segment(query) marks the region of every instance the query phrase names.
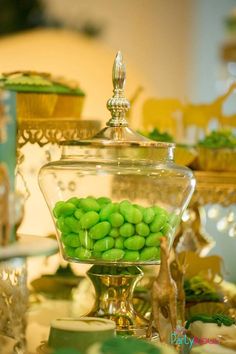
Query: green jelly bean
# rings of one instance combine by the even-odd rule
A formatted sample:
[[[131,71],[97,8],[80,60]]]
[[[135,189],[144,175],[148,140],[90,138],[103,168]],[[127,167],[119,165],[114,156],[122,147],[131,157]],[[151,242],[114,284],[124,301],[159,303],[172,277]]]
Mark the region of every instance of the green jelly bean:
[[[53,214],[55,218],[59,218],[60,214],[60,210],[63,205],[64,207],[65,202],[63,201],[60,201],[56,202],[56,203],[53,209]]]
[[[147,224],[146,224],[142,222],[136,225],[136,231],[138,235],[146,237],[147,236],[150,234],[150,230]]]
[[[94,242],[89,236],[87,230],[80,230],[79,234],[79,238],[82,246],[89,250],[93,249],[94,243]]]
[[[145,238],[141,236],[137,235],[127,238],[124,242],[124,246],[129,250],[133,250],[136,251],[142,249],[145,244]]]
[[[75,205],[77,207],[79,203],[79,199],[80,198],[74,197],[71,198],[66,201]]]
[[[75,214],[74,212],[74,216],[79,220],[81,219],[82,215],[84,215],[85,212],[81,209],[76,209]]]
[[[119,228],[119,232],[122,237],[129,237],[133,235],[134,235],[135,231],[135,229],[133,225],[129,223],[125,223]]]
[[[165,224],[168,218],[166,214],[162,213],[159,214],[155,216],[153,221],[151,222],[150,227],[151,232],[155,233],[156,232],[160,231],[161,229]]]
[[[75,251],[76,249],[69,246],[67,246],[64,248],[64,252],[66,256],[71,257],[75,257]]]
[[[108,218],[108,220],[114,228],[115,226],[116,228],[121,226],[124,222],[124,218],[120,213],[116,212],[111,214],[110,214]]]
[[[138,204],[133,204],[133,206],[140,210],[142,213],[142,215],[145,209],[144,207]]]
[[[122,215],[125,216],[127,208],[128,206],[128,209],[131,205],[131,203],[127,200],[123,200],[125,201],[120,202],[119,206],[119,210]]]
[[[143,221],[148,224],[150,224],[153,220],[155,216],[155,212],[153,208],[149,207],[151,208],[146,208],[143,212]]]
[[[161,229],[162,234],[166,236],[170,236],[171,235],[173,231],[172,226],[168,223],[166,223]]]
[[[162,236],[163,238],[163,234],[160,232],[156,232],[158,233],[152,233],[147,237],[145,241],[145,245],[150,247],[154,246],[155,247],[160,246],[160,240]]]
[[[93,239],[100,239],[108,235],[111,229],[111,225],[107,221],[103,221],[103,222],[98,223],[90,229],[89,234],[89,236]]]
[[[128,250],[130,251],[125,251],[124,258],[123,256],[122,261],[127,261],[134,262],[139,260],[140,256],[138,251],[132,251]]]
[[[73,214],[76,209],[75,205],[71,203],[67,202],[57,202],[53,210],[54,216],[58,218],[61,216],[69,216]]]
[[[123,249],[124,247],[124,238],[123,237],[119,237],[115,239],[115,248],[119,249]]]
[[[70,228],[65,224],[65,220],[64,217],[60,217],[57,221],[56,224],[57,228],[64,234],[67,234],[71,232]]]
[[[108,236],[95,242],[94,247],[94,251],[99,252],[101,252],[106,251],[110,249],[114,246],[115,242],[113,238]]]
[[[80,246],[81,246],[81,244],[80,239],[78,234],[74,233],[71,233],[66,235],[62,234],[61,239],[64,245],[67,246],[76,248]]]
[[[92,258],[99,259],[103,258],[102,257],[102,252],[98,252],[93,250],[92,253]]]
[[[103,206],[107,204],[111,203],[111,199],[106,197],[101,197],[97,198],[97,202],[101,205],[99,206]]]
[[[68,217],[67,216],[64,220],[65,225],[69,227],[71,231],[75,233],[79,233],[79,232],[81,228],[80,222],[74,217],[72,216]]]
[[[86,260],[90,258],[92,254],[90,250],[86,249],[83,247],[79,247],[75,249],[75,257],[77,257],[77,258],[82,260]]]
[[[99,214],[94,211],[90,211],[81,216],[80,221],[81,227],[84,229],[88,229],[98,223],[99,219]]]
[[[110,215],[115,212],[117,211],[118,205],[117,203],[109,203],[105,205],[104,205],[101,210],[99,214],[101,222],[102,221],[107,221]]]
[[[156,215],[162,214],[166,214],[164,215],[168,216],[168,213],[165,209],[158,206],[154,206],[152,207]]]
[[[109,236],[113,237],[114,238],[120,237],[119,236],[119,229],[117,228],[112,228],[109,234]]]
[[[143,217],[142,212],[138,209],[132,206],[128,206],[130,207],[127,207],[124,216],[125,220],[130,223],[137,224],[141,222]]]
[[[82,199],[79,204],[82,209],[87,212],[90,211],[96,211],[96,212],[100,211],[100,207],[101,208],[99,204],[95,199],[91,197],[87,197],[87,198]]]
[[[160,249],[156,247],[145,247],[140,253],[140,261],[144,261],[159,260],[160,258]]]
[[[125,252],[123,250],[114,248],[112,249],[111,249],[107,251],[103,252],[102,257],[103,260],[108,261],[117,261],[123,258]]]

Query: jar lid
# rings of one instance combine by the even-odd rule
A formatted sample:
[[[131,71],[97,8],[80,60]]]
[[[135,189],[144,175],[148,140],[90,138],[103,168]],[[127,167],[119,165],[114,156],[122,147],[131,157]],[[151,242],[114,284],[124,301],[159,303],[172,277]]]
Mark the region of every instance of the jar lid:
[[[62,142],[61,145],[66,146],[81,146],[108,147],[123,147],[121,146],[156,148],[174,148],[176,144],[170,143],[153,141],[139,134],[130,128],[126,119],[126,113],[130,107],[130,102],[124,97],[124,90],[126,75],[126,71],[121,52],[118,50],[113,66],[112,74],[113,88],[113,95],[107,102],[107,107],[111,114],[110,120],[106,123],[106,127],[104,128],[91,139],[90,140],[66,141]]]

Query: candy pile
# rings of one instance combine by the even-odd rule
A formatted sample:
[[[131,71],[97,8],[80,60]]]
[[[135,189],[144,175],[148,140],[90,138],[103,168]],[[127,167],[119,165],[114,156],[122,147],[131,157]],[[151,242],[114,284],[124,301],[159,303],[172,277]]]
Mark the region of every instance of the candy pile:
[[[160,237],[172,235],[173,228],[177,222],[178,217],[174,214],[168,214],[165,209],[155,206],[145,208],[136,204],[132,204],[127,200],[117,203],[113,203],[110,199],[105,197],[95,198],[91,197],[83,198],[74,197],[65,202],[61,201],[57,202],[53,210],[53,213],[56,219],[56,225],[61,233],[61,238],[66,256],[83,260],[98,260],[107,261],[142,262],[160,259]]]

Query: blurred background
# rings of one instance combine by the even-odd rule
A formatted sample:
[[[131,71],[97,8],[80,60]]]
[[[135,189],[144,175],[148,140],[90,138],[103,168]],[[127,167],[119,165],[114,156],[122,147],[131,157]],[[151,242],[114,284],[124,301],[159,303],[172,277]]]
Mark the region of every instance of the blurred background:
[[[225,91],[236,78],[236,0],[122,0],[0,0],[0,72],[20,70],[35,70],[63,76],[78,81],[86,96],[82,119],[99,119],[104,124],[109,118],[105,103],[112,93],[111,69],[115,53],[121,49],[125,59],[127,70],[127,97],[132,98],[138,88],[140,93],[133,105],[131,119],[131,124],[136,130],[140,127],[142,104],[147,97],[172,98],[198,103],[210,102]],[[49,213],[39,191],[37,189],[26,203],[26,213],[34,208],[34,218],[25,218],[20,228],[20,233],[46,235],[54,231]],[[234,263],[234,255],[236,231],[229,236],[227,225],[219,230],[216,222],[211,220],[207,225],[208,232],[213,234],[217,244],[211,252],[221,254],[227,257],[227,268],[231,270],[228,277],[235,280],[236,274]],[[221,208],[218,220],[228,215],[235,206],[228,208]],[[226,108],[231,114],[234,109],[235,93]],[[36,188],[35,175],[33,183],[29,175],[26,179],[29,189]],[[39,165],[41,160],[28,160],[27,165],[33,170],[34,164]]]

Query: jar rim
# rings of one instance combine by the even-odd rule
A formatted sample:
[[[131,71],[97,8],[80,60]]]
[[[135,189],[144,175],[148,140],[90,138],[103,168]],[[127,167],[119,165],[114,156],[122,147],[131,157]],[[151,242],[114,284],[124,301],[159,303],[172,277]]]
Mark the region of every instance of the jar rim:
[[[134,141],[112,140],[107,140],[93,139],[91,140],[75,140],[63,141],[59,144],[64,147],[69,146],[84,146],[105,147],[127,147],[140,148],[138,147],[147,148],[161,148],[166,149],[171,148],[175,148],[176,144],[174,143],[165,142],[153,141]]]

